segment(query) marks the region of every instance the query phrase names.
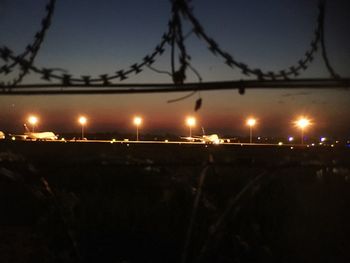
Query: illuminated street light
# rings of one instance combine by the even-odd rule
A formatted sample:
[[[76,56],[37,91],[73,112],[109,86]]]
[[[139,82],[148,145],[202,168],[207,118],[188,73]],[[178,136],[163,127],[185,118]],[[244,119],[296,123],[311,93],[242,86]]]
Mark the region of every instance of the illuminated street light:
[[[78,121],[81,125],[81,138],[84,139],[84,126],[85,126],[87,122],[87,118],[83,116],[82,116],[80,117],[79,117]]]
[[[304,129],[308,127],[311,123],[310,120],[304,117],[300,117],[295,123],[297,127],[299,127],[301,130],[301,143],[303,146],[304,142]]]
[[[196,124],[196,119],[193,117],[189,117],[186,119],[186,123],[188,127],[189,125],[189,137],[192,137],[192,126],[193,128]]]
[[[139,141],[139,127],[142,123],[142,118],[137,116],[135,116],[133,122],[135,126],[136,124],[136,140]]]
[[[256,119],[252,118],[249,118],[246,123],[249,127],[250,133],[250,143],[252,143],[252,132],[253,128],[256,124]]]
[[[38,122],[38,118],[37,117],[32,115],[33,116],[29,116],[28,121],[32,126],[32,132],[36,131],[35,130],[35,126]]]

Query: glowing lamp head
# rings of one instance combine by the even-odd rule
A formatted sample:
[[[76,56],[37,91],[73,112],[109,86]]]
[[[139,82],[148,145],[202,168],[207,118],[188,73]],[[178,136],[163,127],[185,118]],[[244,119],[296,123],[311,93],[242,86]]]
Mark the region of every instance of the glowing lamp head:
[[[187,125],[191,127],[195,126],[196,124],[196,119],[193,117],[188,117],[186,120]]]
[[[81,125],[85,125],[87,122],[87,118],[83,116],[81,116],[81,118],[80,116],[78,120]]]
[[[311,124],[309,119],[303,117],[301,118],[300,119],[296,121],[296,125],[300,128],[303,129],[310,125]]]
[[[247,123],[248,126],[252,127],[256,125],[256,119],[252,118],[249,118],[246,123]]]
[[[29,116],[28,121],[30,124],[34,125],[38,122],[38,118],[35,116]]]
[[[142,124],[142,118],[140,117],[134,117],[133,122],[136,126],[138,126]]]

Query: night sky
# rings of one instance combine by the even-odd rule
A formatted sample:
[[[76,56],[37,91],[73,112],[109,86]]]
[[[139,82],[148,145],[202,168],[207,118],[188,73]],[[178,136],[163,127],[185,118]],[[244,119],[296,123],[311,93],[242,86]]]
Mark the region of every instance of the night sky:
[[[306,115],[313,119],[314,124],[309,133],[316,136],[329,136],[350,137],[350,91],[338,89],[332,90],[303,90],[282,89],[278,90],[249,90],[242,96],[235,90],[202,92],[186,100],[170,104],[166,101],[183,96],[188,93],[115,95],[5,96],[0,96],[0,131],[19,132],[29,113],[37,114],[40,119],[39,129],[58,132],[79,131],[77,117],[81,114],[88,116],[87,132],[115,131],[127,132],[133,129],[131,119],[136,113],[144,117],[143,132],[187,134],[184,118],[190,114],[196,116],[200,123],[196,133],[200,133],[200,125],[209,133],[244,135],[248,132],[243,120],[249,115],[258,118],[257,134],[283,136],[298,134],[291,122],[300,115]],[[112,0],[58,0],[52,23],[35,63],[39,67],[61,68],[76,76],[112,73],[138,62],[160,42],[162,34],[167,30],[167,23],[170,17],[170,0],[130,0],[126,1]],[[202,0],[193,0],[194,13],[204,27],[207,34],[216,40],[224,50],[228,51],[237,59],[255,68],[266,70],[280,70],[297,63],[309,47],[316,25],[318,0],[220,0],[216,1]],[[17,53],[22,52],[40,26],[40,22],[44,14],[45,0],[0,0],[0,45],[10,46]],[[344,77],[350,77],[350,22],[349,18],[350,2],[346,0],[333,0],[326,3],[326,42],[329,58],[337,73]],[[188,52],[191,56],[192,65],[200,74],[204,81],[237,80],[247,78],[237,70],[229,68],[222,60],[209,52],[205,43],[192,34],[186,41]],[[141,74],[130,78],[127,82],[171,82],[170,76],[147,69]],[[300,77],[329,77],[319,51],[313,63]],[[170,71],[170,46],[153,66],[161,70]],[[36,83],[42,80],[32,73],[24,79],[23,83]],[[203,100],[203,107],[194,114],[194,103],[200,95]],[[197,76],[189,71],[187,81],[198,81]],[[9,80],[16,75],[0,76],[3,80]],[[190,32],[190,23],[184,26],[185,33]]]

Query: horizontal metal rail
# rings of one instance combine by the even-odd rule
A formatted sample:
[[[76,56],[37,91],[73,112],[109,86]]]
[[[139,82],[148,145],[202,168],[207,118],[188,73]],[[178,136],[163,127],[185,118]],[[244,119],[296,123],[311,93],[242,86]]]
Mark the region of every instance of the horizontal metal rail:
[[[232,90],[237,89],[242,94],[247,89],[282,89],[286,88],[291,89],[350,89],[350,78],[345,78],[343,79],[304,79],[282,80],[250,80],[228,81],[205,82],[199,83],[186,83],[181,85],[177,85],[172,83],[130,83],[103,85],[76,85],[76,84],[67,86],[60,84],[32,84],[20,85],[13,87],[0,87],[0,95],[53,95],[76,94],[118,94],[141,93],[156,93],[175,92],[198,91],[221,90]]]

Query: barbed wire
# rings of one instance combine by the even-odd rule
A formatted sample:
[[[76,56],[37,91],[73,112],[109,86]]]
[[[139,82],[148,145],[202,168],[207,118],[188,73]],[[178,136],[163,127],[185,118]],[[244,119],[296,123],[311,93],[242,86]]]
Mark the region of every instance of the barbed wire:
[[[187,68],[192,70],[197,77],[200,84],[204,84],[199,73],[191,64],[191,58],[187,50],[185,43],[186,39],[194,33],[200,39],[206,42],[211,53],[218,56],[222,57],[227,65],[232,68],[238,67],[245,76],[254,75],[259,81],[264,80],[289,80],[294,76],[298,76],[302,71],[306,70],[313,61],[315,54],[321,44],[322,54],[328,70],[333,78],[340,78],[331,66],[328,59],[325,45],[324,22],[324,1],[321,0],[318,7],[319,11],[317,19],[317,26],[309,48],[305,53],[304,57],[297,61],[298,63],[286,69],[275,71],[264,71],[259,68],[253,68],[244,63],[235,59],[231,54],[220,48],[218,42],[216,41],[207,34],[197,18],[193,14],[192,7],[189,6],[190,0],[170,0],[172,5],[170,21],[168,23],[168,31],[162,35],[161,40],[155,47],[152,52],[143,57],[142,61],[131,65],[130,67],[115,71],[112,75],[107,73],[96,76],[86,75],[78,77],[71,74],[64,69],[57,68],[37,67],[34,63],[35,58],[38,53],[46,33],[50,26],[56,0],[51,0],[46,7],[47,13],[45,17],[42,21],[42,28],[35,36],[35,41],[27,46],[26,51],[20,55],[15,55],[11,49],[5,46],[0,47],[0,57],[7,63],[0,68],[0,73],[10,74],[16,65],[20,65],[21,71],[16,79],[7,83],[0,82],[0,86],[3,90],[8,87],[9,91],[15,88],[19,89],[18,85],[29,71],[41,75],[41,79],[48,82],[55,80],[59,82],[61,87],[102,87],[114,87],[116,88],[121,87],[112,81],[117,80],[122,81],[129,78],[131,74],[138,74],[143,71],[145,67],[159,73],[167,72],[171,77],[174,84],[173,88],[181,90],[181,86],[185,84]],[[165,44],[170,45],[170,62],[171,72],[156,69],[152,66],[156,61],[165,51]],[[183,34],[183,21],[189,21],[193,27],[187,34]],[[196,105],[196,109],[200,108],[202,102],[200,98]],[[242,95],[244,92],[244,85],[238,90]],[[178,57],[178,64],[175,60],[176,54]],[[140,89],[134,91],[140,93]],[[22,85],[19,87],[24,87],[27,85]]]
[[[27,73],[27,67],[23,67],[20,62],[28,56],[30,56],[27,62],[31,64],[33,63],[36,56],[44,40],[46,33],[50,27],[55,8],[56,0],[50,0],[46,7],[46,14],[41,21],[41,29],[34,35],[34,39],[33,43],[27,45],[25,51],[19,55],[17,60],[12,60],[12,63],[8,64],[9,59],[9,55],[14,53],[8,47],[4,46],[0,58],[6,62],[0,68],[0,74],[4,73],[6,75],[11,73],[14,67],[15,67],[20,63],[22,70],[19,74],[17,78],[12,81],[12,85],[16,85],[21,82],[23,78]]]
[[[212,38],[208,36],[203,27],[198,20],[194,15],[191,8],[188,5],[186,0],[178,0],[181,2],[181,6],[182,14],[192,23],[194,32],[198,38],[204,40],[208,45],[209,51],[215,55],[219,55],[224,58],[225,62],[229,67],[233,68],[234,66],[241,69],[242,74],[249,76],[250,74],[256,76],[259,80],[268,79],[275,79],[282,78],[287,79],[291,76],[298,76],[302,70],[306,70],[311,62],[313,61],[314,55],[318,49],[318,45],[321,39],[323,21],[324,17],[324,4],[320,1],[319,8],[319,14],[317,20],[317,26],[314,34],[314,38],[311,42],[311,46],[309,50],[305,52],[305,56],[299,60],[297,65],[290,66],[288,69],[281,70],[277,72],[273,71],[264,72],[264,71],[258,68],[254,69],[246,64],[241,62],[237,60],[229,53],[220,48],[218,43]]]
[[[169,33],[165,33],[162,37],[162,41],[157,45],[152,53],[147,55],[143,58],[142,62],[132,64],[128,69],[124,69],[116,71],[114,75],[102,74],[98,77],[87,76],[75,77],[70,74],[66,73],[61,75],[55,74],[56,68],[39,68],[33,65],[27,60],[21,57],[17,57],[12,55],[12,51],[9,52],[7,47],[3,48],[0,48],[0,56],[2,57],[6,56],[7,59],[10,59],[18,63],[27,70],[30,70],[35,73],[40,74],[42,79],[46,81],[57,80],[61,81],[62,85],[68,86],[75,84],[83,84],[87,86],[91,84],[99,83],[105,86],[109,85],[111,80],[119,78],[121,81],[127,79],[129,75],[133,73],[137,74],[141,72],[145,66],[154,64],[156,55],[162,55],[165,50],[164,46],[169,40]]]
[[[48,10],[48,14],[47,19],[42,20],[43,29],[45,29],[41,31],[42,35],[32,48],[30,56],[28,61],[29,65],[33,65],[35,59],[43,42],[46,33],[51,24],[51,19],[54,12],[55,2],[57,1],[53,0],[51,1],[52,5],[49,5],[47,9]],[[17,78],[13,79],[10,85],[15,86],[20,83],[27,74],[29,71],[29,67],[26,65],[22,65],[21,63],[21,69],[19,74]]]
[[[182,23],[180,15],[180,9],[179,0],[172,0],[173,4],[172,5],[172,20],[171,27],[172,31],[171,42],[171,66],[173,82],[176,84],[183,84],[186,78],[186,70],[190,61],[190,57],[187,53],[186,47],[184,43],[184,38],[182,28]],[[177,46],[180,52],[179,57],[179,66],[178,70],[175,70],[175,63],[174,59],[175,53],[175,46]]]
[[[50,81],[53,79],[61,81],[62,85],[68,86],[74,84],[84,84],[88,86],[92,84],[99,83],[105,86],[111,84],[111,80],[118,79],[121,81],[127,79],[129,75],[133,73],[137,74],[141,72],[145,66],[151,66],[155,61],[155,57],[158,55],[162,55],[165,50],[164,46],[168,42],[174,50],[175,44],[179,47],[181,53],[179,58],[180,68],[177,72],[173,69],[172,77],[175,83],[182,84],[185,78],[185,72],[188,65],[189,56],[187,54],[186,48],[184,44],[184,38],[182,34],[182,29],[180,17],[177,9],[174,4],[172,20],[169,21],[168,26],[168,32],[163,34],[161,42],[157,45],[152,53],[144,56],[142,63],[134,63],[127,69],[118,70],[115,74],[111,75],[107,74],[102,74],[98,77],[93,77],[89,75],[78,77],[74,77],[73,75],[66,73],[61,75],[55,74],[56,69],[48,68],[39,68],[33,65],[31,60],[27,60],[22,56],[14,56],[12,51],[7,47],[0,48],[0,56],[7,60],[12,59],[16,64],[20,64],[26,74],[29,70],[41,75],[42,80]],[[18,81],[6,84],[0,83],[3,86],[14,86],[20,82]],[[189,36],[191,32],[185,36],[185,38]]]
[[[61,81],[62,85],[68,86],[72,84],[82,83],[88,86],[91,84],[99,83],[104,86],[109,85],[111,80],[118,79],[121,81],[127,79],[129,75],[133,73],[137,74],[141,72],[145,66],[149,66],[153,64],[157,55],[162,55],[165,50],[164,45],[169,42],[169,38],[170,32],[164,33],[161,41],[155,48],[153,52],[143,57],[142,62],[132,64],[129,68],[118,70],[112,75],[106,74],[102,74],[97,77],[93,77],[89,75],[79,77],[75,77],[67,72],[67,70],[60,70],[66,73],[58,75],[56,68],[40,68],[32,64],[33,63],[43,41],[45,34],[51,23],[51,17],[53,13],[56,0],[51,0],[47,6],[48,14],[42,21],[43,29],[36,34],[36,40],[33,45],[28,45],[25,53],[18,56],[14,55],[14,52],[7,46],[0,47],[0,57],[6,62],[10,60],[13,62],[9,65],[3,65],[1,68],[5,74],[11,73],[13,67],[20,64],[22,71],[18,77],[18,78],[6,83],[0,81],[0,87],[13,87],[20,83],[25,75],[30,71],[41,75],[41,79],[46,81],[57,80]],[[30,58],[26,59],[27,54],[31,54]]]

